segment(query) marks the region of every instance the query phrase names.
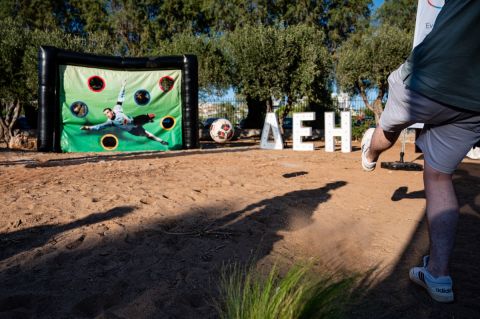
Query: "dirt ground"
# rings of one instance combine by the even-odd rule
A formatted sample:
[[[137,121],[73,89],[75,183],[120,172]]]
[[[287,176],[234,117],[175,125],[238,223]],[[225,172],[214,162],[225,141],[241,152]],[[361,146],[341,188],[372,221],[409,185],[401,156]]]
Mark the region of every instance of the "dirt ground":
[[[456,302],[448,305],[433,303],[424,291],[408,281],[408,269],[420,262],[428,247],[427,225],[424,217],[425,203],[421,172],[393,171],[379,168],[370,174],[360,170],[358,142],[351,153],[325,153],[322,142],[316,142],[316,151],[310,152],[260,150],[257,141],[242,141],[223,146],[204,143],[199,150],[126,154],[52,154],[0,151],[0,318],[217,318],[213,300],[218,299],[218,282],[222,264],[254,262],[267,269],[274,263],[285,266],[313,257],[317,261],[316,272],[344,270],[363,274],[362,297],[346,311],[349,318],[479,318],[480,311],[480,162],[465,159],[454,176],[461,209],[457,241],[452,263]],[[414,153],[413,144],[407,144],[406,160],[423,164],[422,154]],[[382,161],[398,161],[400,145],[396,146],[382,157]]]

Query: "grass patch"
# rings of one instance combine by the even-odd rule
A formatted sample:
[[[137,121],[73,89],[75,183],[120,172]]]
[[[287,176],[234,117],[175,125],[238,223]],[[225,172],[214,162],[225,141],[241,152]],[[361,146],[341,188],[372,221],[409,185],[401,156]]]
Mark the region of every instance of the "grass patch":
[[[350,300],[352,288],[356,280],[354,275],[350,277],[327,275],[321,275],[312,272],[312,263],[293,266],[284,276],[280,276],[278,268],[274,266],[267,275],[262,275],[252,265],[243,267],[235,264],[223,268],[221,282],[221,292],[222,300],[217,307],[221,319],[273,319],[314,318],[342,318],[345,309]]]

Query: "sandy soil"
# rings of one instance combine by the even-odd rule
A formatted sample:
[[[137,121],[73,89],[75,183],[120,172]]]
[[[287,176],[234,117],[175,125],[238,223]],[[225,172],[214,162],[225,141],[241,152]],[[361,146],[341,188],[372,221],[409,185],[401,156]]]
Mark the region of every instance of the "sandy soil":
[[[460,199],[461,213],[457,243],[452,262],[452,274],[455,280],[456,302],[447,306],[433,303],[425,292],[408,281],[408,268],[419,263],[428,246],[427,227],[424,217],[425,204],[421,172],[394,171],[379,169],[372,173],[364,173],[359,167],[359,145],[355,143],[353,153],[326,153],[319,141],[314,152],[270,151],[258,149],[258,141],[249,142],[242,141],[222,147],[206,143],[198,150],[159,153],[115,154],[49,154],[0,151],[0,318],[216,318],[213,302],[218,296],[218,279],[222,264],[254,260],[258,266],[267,268],[274,263],[285,266],[313,257],[319,261],[316,270],[359,272],[366,277],[361,286],[364,295],[347,311],[350,318],[477,318],[480,311],[480,251],[480,164],[466,158],[455,175],[455,185]],[[407,144],[406,160],[423,164],[421,154],[414,154],[413,144]],[[399,144],[383,156],[383,161],[396,161],[399,157]]]

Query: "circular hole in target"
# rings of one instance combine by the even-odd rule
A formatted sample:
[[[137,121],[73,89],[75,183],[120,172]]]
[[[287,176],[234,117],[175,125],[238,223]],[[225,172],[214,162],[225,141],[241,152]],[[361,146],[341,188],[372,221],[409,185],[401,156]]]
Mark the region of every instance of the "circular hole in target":
[[[165,116],[160,120],[160,124],[162,128],[166,130],[170,130],[175,126],[176,122],[175,118],[171,116]]]
[[[101,92],[105,87],[105,83],[104,79],[99,76],[95,75],[96,76],[92,76],[87,80],[89,89],[95,92]]]
[[[76,117],[83,118],[88,114],[88,107],[84,102],[80,101],[75,101],[77,102],[73,102],[70,106],[70,110],[72,114]]]
[[[101,137],[101,143],[102,147],[106,150],[111,150],[109,151],[116,149],[119,143],[118,139],[115,135],[111,134],[107,134]]]
[[[159,83],[160,89],[164,92],[168,92],[173,89],[175,80],[171,77],[169,76],[165,76],[161,78],[160,77]]]
[[[150,94],[147,90],[141,89],[139,90],[137,90],[134,95],[134,99],[137,105],[145,105],[149,103],[150,99]]]

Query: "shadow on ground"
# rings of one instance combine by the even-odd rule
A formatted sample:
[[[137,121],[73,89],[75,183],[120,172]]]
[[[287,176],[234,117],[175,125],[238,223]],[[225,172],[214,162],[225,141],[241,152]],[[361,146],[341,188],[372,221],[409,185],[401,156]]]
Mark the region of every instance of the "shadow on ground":
[[[0,262],[10,257],[21,253],[24,251],[28,251],[44,245],[49,241],[58,241],[56,238],[58,235],[77,228],[90,225],[125,216],[134,211],[135,207],[126,206],[124,207],[116,207],[106,212],[94,213],[82,219],[70,223],[57,226],[53,225],[36,226],[5,234],[0,234]],[[83,238],[79,241],[77,238],[78,243],[71,243],[71,248],[83,241]]]
[[[454,183],[460,206],[460,215],[455,248],[451,262],[451,274],[454,281],[455,302],[451,304],[441,304],[433,301],[423,289],[410,282],[408,275],[409,269],[413,266],[420,265],[422,256],[428,253],[428,240],[427,223],[425,217],[419,224],[393,271],[389,276],[376,285],[365,291],[359,301],[349,310],[349,318],[433,318],[437,319],[450,318],[480,318],[480,270],[478,266],[480,262],[480,208],[479,204],[480,184],[480,165],[471,163],[462,163],[454,175]],[[425,197],[423,192],[417,192],[409,193],[405,187],[400,187],[392,196],[392,200],[406,200],[413,198]]]
[[[122,221],[123,216],[134,213],[133,207],[118,207],[103,213],[95,213],[84,219],[68,224],[25,229],[13,234],[2,234],[2,260],[0,264],[0,318],[217,318],[212,301],[218,297],[218,280],[222,265],[229,262],[246,263],[253,258],[259,260],[271,253],[274,245],[282,239],[281,231],[289,229],[291,219],[303,219],[307,225],[321,204],[331,199],[334,190],[346,185],[345,181],[337,181],[318,188],[291,192],[259,201],[237,211],[218,217],[223,206],[206,207],[201,213],[187,212],[179,217],[160,221],[141,228],[127,228]],[[456,172],[454,179],[461,209],[456,246],[452,260],[452,273],[456,295],[456,303],[445,305],[432,301],[425,291],[408,281],[408,268],[420,264],[422,256],[429,250],[426,220],[421,221],[390,275],[373,285],[368,275],[359,290],[362,295],[347,312],[349,318],[477,318],[480,311],[480,267],[480,251],[480,210],[478,197],[480,193],[480,164],[463,163]],[[392,200],[405,201],[423,196],[421,192],[410,192],[401,186],[392,196]],[[107,229],[103,223],[108,220],[117,221],[117,229]],[[78,239],[86,226],[91,230],[80,242],[73,242],[69,239]],[[75,236],[67,236],[70,232],[75,232]]]
[[[5,240],[6,257],[0,265],[0,318],[216,318],[213,301],[217,296],[219,275],[222,265],[233,262],[244,264],[252,260],[257,261],[270,254],[275,243],[283,238],[278,231],[290,229],[289,221],[302,219],[306,222],[295,226],[299,228],[309,224],[313,214],[321,204],[333,198],[331,192],[347,184],[343,181],[336,181],[314,189],[295,191],[266,199],[220,217],[218,213],[223,207],[212,206],[200,214],[188,212],[181,216],[149,225],[143,228],[130,229],[121,222],[122,216],[132,212],[132,208],[120,208],[104,213],[104,219],[95,214],[73,224],[21,230],[21,234],[1,234],[2,238],[11,239],[15,238],[19,241]],[[73,230],[77,236],[82,233],[82,226],[88,226],[91,230],[78,245],[69,248],[61,241],[53,244],[50,238]],[[111,218],[117,220],[124,228],[114,232],[101,222]],[[89,236],[93,236],[93,247],[86,244]],[[29,259],[20,253],[30,251]]]

